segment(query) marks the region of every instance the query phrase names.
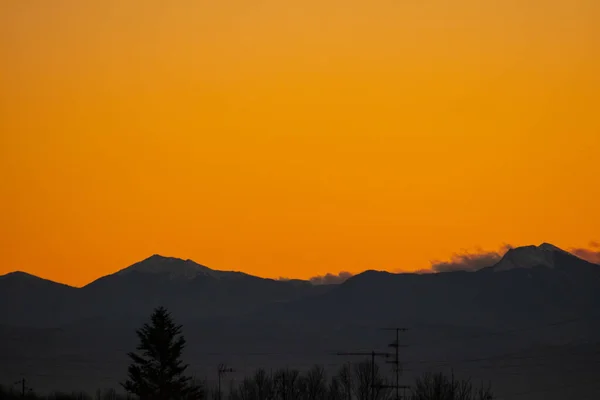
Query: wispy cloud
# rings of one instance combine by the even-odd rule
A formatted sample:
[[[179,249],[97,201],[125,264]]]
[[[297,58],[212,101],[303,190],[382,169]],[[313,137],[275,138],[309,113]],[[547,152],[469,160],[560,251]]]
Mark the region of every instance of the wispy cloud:
[[[572,248],[568,251],[579,257],[585,260],[593,263],[600,264],[600,243],[593,241],[589,243],[589,248]]]
[[[440,272],[463,271],[473,271],[490,266],[498,262],[506,252],[513,247],[510,245],[504,245],[499,251],[484,251],[480,250],[473,252],[468,252],[454,253],[448,261],[442,261],[436,260],[431,262],[431,265],[430,269],[420,270],[416,273],[433,273]]]
[[[431,269],[420,269],[415,271],[412,273],[419,274],[429,274],[437,272]],[[401,273],[404,271],[399,270],[395,272],[397,273]]]

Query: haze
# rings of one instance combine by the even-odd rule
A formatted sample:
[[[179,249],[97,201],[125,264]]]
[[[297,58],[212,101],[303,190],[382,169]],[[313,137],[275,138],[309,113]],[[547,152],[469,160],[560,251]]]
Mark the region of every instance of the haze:
[[[600,3],[594,0],[496,1],[273,1],[60,1],[3,1],[0,10],[0,275],[17,269],[78,286],[155,253],[193,259],[213,268],[240,270],[261,276],[302,278],[338,271],[358,272],[369,268],[412,271],[428,266],[431,260],[449,259],[458,249],[499,249],[507,240],[516,245],[549,241],[565,248],[581,247],[598,238],[600,155],[600,27]]]

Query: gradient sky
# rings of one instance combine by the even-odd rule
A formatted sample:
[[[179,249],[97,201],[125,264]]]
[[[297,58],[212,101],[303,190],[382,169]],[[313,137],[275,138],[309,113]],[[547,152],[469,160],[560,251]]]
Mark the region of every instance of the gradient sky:
[[[445,260],[462,249],[496,250],[506,243],[517,245],[550,242],[565,248],[583,247],[600,238],[600,4],[597,0],[374,0],[218,0],[101,0],[1,1],[0,7],[0,274],[17,269],[78,286],[154,254],[189,258],[216,269],[233,269],[268,277],[308,277],[329,272],[381,269],[410,271],[428,267],[431,260]]]

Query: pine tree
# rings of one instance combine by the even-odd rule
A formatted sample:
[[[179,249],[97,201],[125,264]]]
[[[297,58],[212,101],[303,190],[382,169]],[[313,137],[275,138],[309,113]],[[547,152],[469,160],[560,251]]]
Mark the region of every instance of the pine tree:
[[[191,378],[183,375],[188,366],[181,361],[181,355],[186,343],[185,339],[182,333],[182,326],[175,324],[169,312],[163,306],[154,310],[150,322],[143,325],[136,333],[140,341],[137,349],[140,353],[127,353],[133,362],[128,369],[128,380],[121,384],[125,390],[143,400],[178,400],[203,399],[203,392],[201,388],[191,383]]]

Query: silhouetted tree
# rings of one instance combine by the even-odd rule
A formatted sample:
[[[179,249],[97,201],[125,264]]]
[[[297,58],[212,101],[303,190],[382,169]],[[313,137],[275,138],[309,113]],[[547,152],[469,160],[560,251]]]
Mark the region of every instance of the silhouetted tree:
[[[111,388],[103,390],[98,390],[96,398],[96,400],[115,400],[119,399],[119,397],[115,389]]]
[[[340,383],[340,389],[342,397],[342,400],[352,400],[352,394],[354,390],[354,381],[352,372],[350,364],[344,364],[340,369],[337,375]]]
[[[339,378],[337,376],[333,376],[330,381],[329,384],[327,394],[327,399],[330,400],[345,400],[342,386],[341,386]]]
[[[295,370],[286,368],[284,369],[280,369],[275,372],[274,379],[274,389],[276,398],[282,400],[299,400],[299,392],[298,381],[300,374],[298,370]]]
[[[238,398],[241,400],[257,400],[257,392],[256,385],[254,381],[251,377],[245,377],[241,383],[237,392]]]
[[[381,386],[385,385],[385,379],[382,377],[379,366],[375,363],[373,366],[371,360],[366,360],[354,365],[355,384],[353,386],[355,394],[358,400],[371,400],[372,396],[372,385],[375,385],[375,400],[381,400],[385,398],[389,390],[381,388]],[[373,383],[373,374],[375,379]]]
[[[256,392],[259,400],[269,400],[273,399],[274,395],[274,388],[273,381],[272,377],[267,374],[266,370],[261,368],[256,372],[254,376],[254,380],[256,387]]]
[[[302,381],[304,390],[303,400],[325,400],[327,393],[327,382],[325,372],[322,366],[315,365],[302,377]]]
[[[474,391],[472,383],[468,380],[456,380],[441,373],[432,374],[428,373],[416,379],[411,400],[493,400],[494,397],[490,387],[482,387]]]
[[[204,395],[202,388],[198,385],[192,384],[190,377],[183,375],[188,366],[180,360],[186,342],[182,332],[182,326],[175,324],[169,312],[163,306],[154,310],[149,323],[144,324],[136,333],[140,341],[137,350],[142,354],[137,354],[132,352],[128,354],[133,361],[128,370],[128,380],[121,384],[126,391],[138,397],[142,400],[172,400],[203,399]]]

